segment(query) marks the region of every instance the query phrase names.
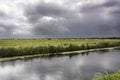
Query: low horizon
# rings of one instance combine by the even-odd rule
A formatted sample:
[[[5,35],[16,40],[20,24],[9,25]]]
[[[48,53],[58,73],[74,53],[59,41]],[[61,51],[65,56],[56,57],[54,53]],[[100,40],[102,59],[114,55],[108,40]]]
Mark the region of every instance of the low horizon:
[[[56,38],[52,37],[54,38],[50,37],[48,38],[0,38],[0,40],[23,40],[28,39],[32,40],[37,39],[35,40],[39,39],[37,40],[42,39],[49,39],[47,40],[56,39],[120,39],[120,37],[82,37],[78,38],[77,36],[77,38],[73,37],[64,37],[66,38],[62,37]]]

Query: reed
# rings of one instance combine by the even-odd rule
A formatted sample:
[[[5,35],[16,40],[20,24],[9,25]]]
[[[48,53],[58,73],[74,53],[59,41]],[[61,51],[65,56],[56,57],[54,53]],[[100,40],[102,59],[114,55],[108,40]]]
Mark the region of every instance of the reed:
[[[116,72],[118,73],[112,74],[108,74],[101,78],[95,78],[91,80],[120,80],[120,71]]]
[[[61,45],[57,46],[52,45],[46,46],[37,46],[23,47],[16,47],[18,48],[14,47],[1,47],[0,50],[0,57],[7,57],[22,56],[28,55],[43,54],[49,54],[63,52],[69,51],[84,50],[92,49],[101,48],[113,47],[120,46],[120,41],[115,41],[117,42],[102,42],[91,44],[88,43],[84,44],[70,44],[72,43],[68,44],[66,45],[68,46],[61,46],[63,45],[59,46]]]

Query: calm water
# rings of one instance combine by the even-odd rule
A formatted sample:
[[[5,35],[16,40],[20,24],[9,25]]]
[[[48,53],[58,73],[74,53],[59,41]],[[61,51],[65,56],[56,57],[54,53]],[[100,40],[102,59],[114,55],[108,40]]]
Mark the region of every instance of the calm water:
[[[90,52],[86,54],[82,55],[81,54],[77,55],[63,56],[47,57],[43,58],[37,58],[25,60],[20,60],[5,62],[0,62],[0,80],[89,80],[94,77],[97,77],[102,76],[108,73],[113,73],[119,69],[120,69],[120,51],[118,50],[111,50],[108,52]]]

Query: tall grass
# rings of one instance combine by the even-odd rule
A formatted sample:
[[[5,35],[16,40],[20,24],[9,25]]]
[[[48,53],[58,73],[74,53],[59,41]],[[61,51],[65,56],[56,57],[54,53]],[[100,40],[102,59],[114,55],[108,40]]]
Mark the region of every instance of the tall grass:
[[[21,56],[27,55],[42,54],[48,54],[49,52],[49,54],[61,52],[71,51],[82,50],[92,49],[101,48],[111,47],[120,46],[120,42],[118,41],[116,42],[101,42],[93,44],[87,44],[89,43],[85,44],[76,44],[78,45],[74,44],[67,44],[67,46],[50,46],[52,45],[46,46],[39,46],[33,47],[35,46],[31,47],[16,47],[18,48],[12,47],[1,47],[0,50],[0,57],[6,57]]]
[[[112,74],[111,75],[109,74],[101,78],[96,78],[91,80],[120,80],[120,71],[116,72],[118,73]]]

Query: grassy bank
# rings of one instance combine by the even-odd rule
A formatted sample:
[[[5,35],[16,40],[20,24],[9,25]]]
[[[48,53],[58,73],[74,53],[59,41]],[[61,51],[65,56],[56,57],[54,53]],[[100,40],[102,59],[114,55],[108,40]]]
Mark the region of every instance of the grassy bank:
[[[50,40],[46,39],[43,39],[39,40],[0,40],[0,55],[1,59],[3,57],[7,57],[22,56],[29,55],[42,54],[46,54],[50,53],[48,54],[63,52],[69,51],[84,50],[92,49],[101,48],[113,47],[120,46],[120,40],[118,40],[112,39],[114,40],[108,39],[64,39],[66,40],[62,39],[54,39]]]
[[[116,72],[118,73],[112,74],[111,75],[109,74],[101,78],[96,78],[92,80],[120,80],[120,71]]]

